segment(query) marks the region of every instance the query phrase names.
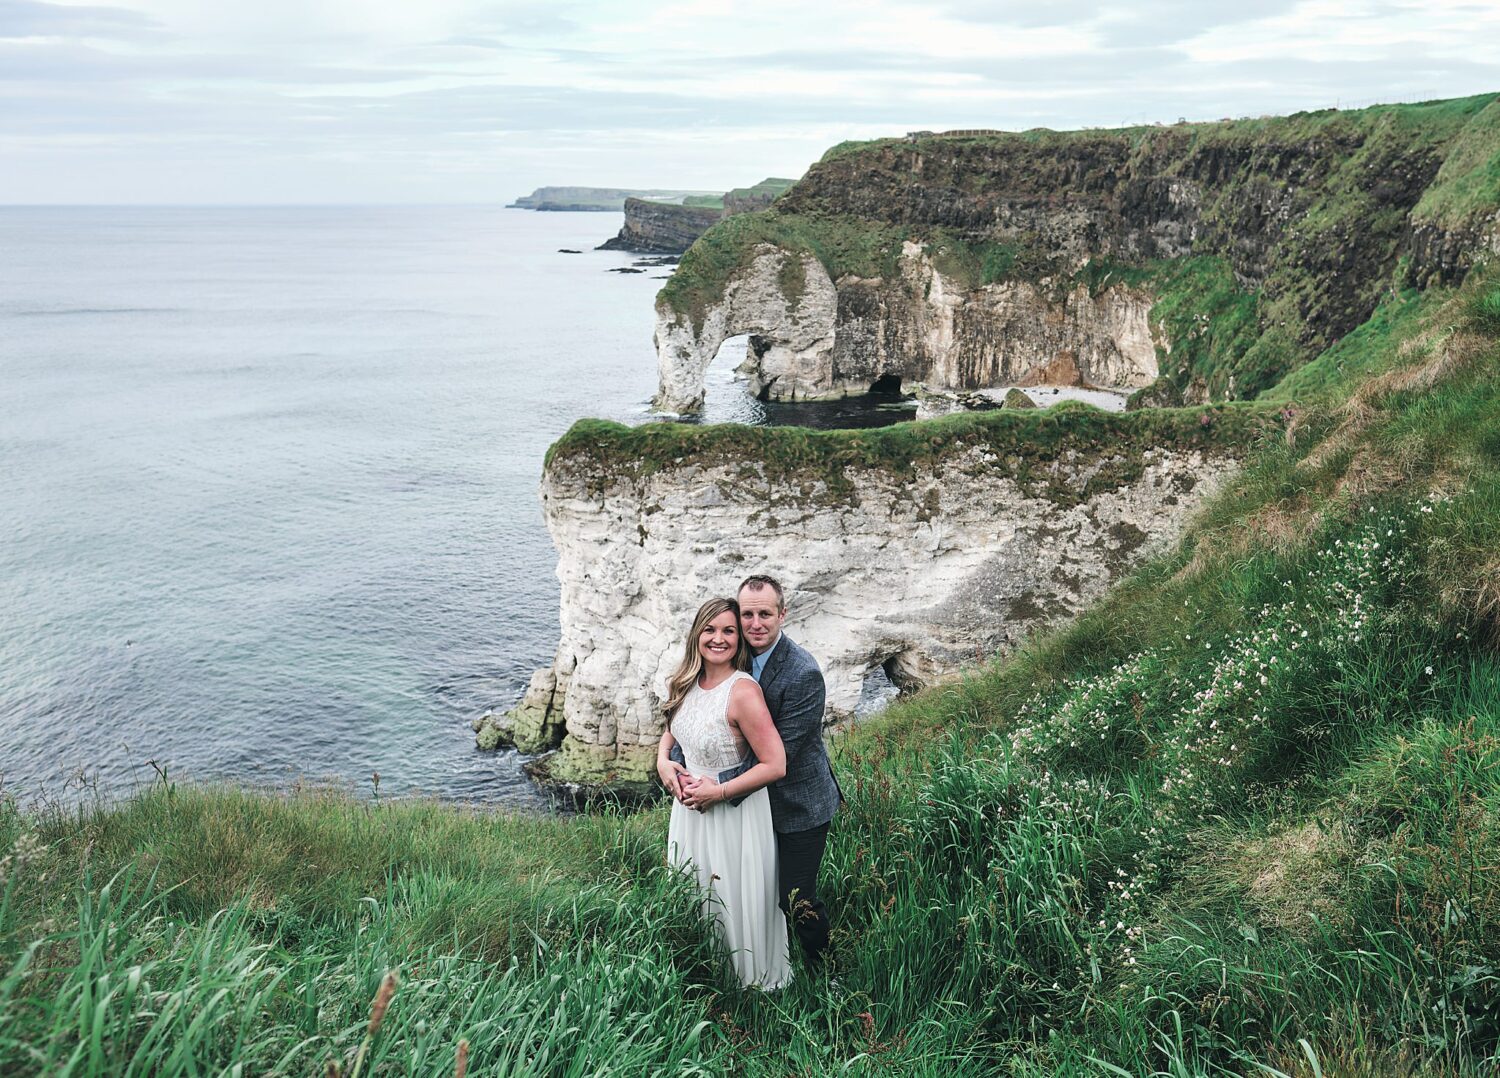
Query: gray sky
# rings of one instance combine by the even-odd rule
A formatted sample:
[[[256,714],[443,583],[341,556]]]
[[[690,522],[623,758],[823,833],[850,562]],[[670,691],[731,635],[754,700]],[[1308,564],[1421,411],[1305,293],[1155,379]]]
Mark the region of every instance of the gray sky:
[[[468,0],[125,0],[117,4],[0,0],[0,203],[502,202],[544,183],[722,189],[773,175],[798,175],[832,143],[917,129],[1069,127],[1261,114],[1500,91],[1500,2],[1288,0],[1009,3],[980,0],[633,3],[532,3]]]

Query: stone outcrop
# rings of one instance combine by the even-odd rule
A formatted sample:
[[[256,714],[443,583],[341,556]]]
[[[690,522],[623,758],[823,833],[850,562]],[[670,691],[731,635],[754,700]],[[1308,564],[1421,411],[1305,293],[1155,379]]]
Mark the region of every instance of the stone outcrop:
[[[629,197],[624,204],[625,221],[619,233],[599,246],[599,250],[619,250],[643,253],[668,254],[683,254],[697,239],[724,216],[724,211],[718,208],[690,206]]]
[[[816,259],[767,246],[753,256],[746,270],[732,281],[721,301],[709,311],[699,333],[678,322],[659,318],[655,337],[659,366],[659,391],[654,403],[660,410],[684,413],[697,411],[702,405],[705,372],[725,339],[742,334],[753,334],[758,346],[746,363],[758,392],[773,392],[777,399],[794,400],[828,396],[835,376],[833,366],[834,327],[838,298],[828,274]]]
[[[1047,411],[995,412],[940,421],[918,450],[872,450],[867,439],[901,438],[885,431],[808,436],[806,432],[705,428],[700,441],[675,445],[678,427],[632,430],[612,424],[582,423],[551,453],[542,486],[545,519],[559,553],[562,634],[554,663],[532,685],[566,685],[562,750],[546,768],[551,781],[613,786],[648,779],[662,725],[658,709],[667,677],[680,659],[684,634],[696,607],[708,596],[728,593],[750,572],[773,572],[791,588],[789,632],[819,658],[827,679],[831,720],[853,713],[865,677],[878,668],[903,688],[915,688],[1074,614],[1143,558],[1171,546],[1194,507],[1229,475],[1248,436],[1229,413],[1192,414],[1152,428],[1147,415],[1106,415],[1090,409],[1064,406]],[[1074,419],[1080,430],[1054,438]]]
[[[878,382],[922,383],[934,392],[958,391],[1002,384],[1093,384],[1124,388],[1143,388],[1158,377],[1157,342],[1149,321],[1152,297],[1123,283],[1096,291],[1080,285],[1059,294],[1049,286],[1014,280],[969,289],[942,273],[921,245],[903,243],[896,272],[889,279],[848,277],[835,284],[822,263],[810,255],[761,244],[696,326],[659,302],[655,337],[659,368],[658,409],[687,414],[701,409],[705,372],[726,339],[748,333],[752,340],[745,366],[754,393],[773,400],[827,399],[867,392]]]
[[[624,201],[625,220],[619,233],[602,244],[596,249],[659,254],[684,254],[701,235],[718,222],[729,217],[766,209],[795,182],[789,179],[769,178],[751,187],[737,188],[718,196],[715,206],[681,204],[641,198],[629,198]]]
[[[567,688],[567,678],[558,678],[552,668],[535,671],[521,701],[512,709],[504,713],[487,712],[473,723],[478,748],[488,751],[503,748],[512,748],[523,754],[534,754],[556,747],[564,732],[564,704]]]

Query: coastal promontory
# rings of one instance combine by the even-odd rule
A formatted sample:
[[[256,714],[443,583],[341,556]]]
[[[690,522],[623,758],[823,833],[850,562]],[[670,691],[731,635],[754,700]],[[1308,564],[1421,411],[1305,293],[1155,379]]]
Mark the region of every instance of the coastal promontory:
[[[619,212],[629,198],[647,198],[670,202],[679,202],[688,197],[711,195],[709,192],[663,189],[627,189],[569,186],[549,186],[535,189],[530,195],[518,197],[509,207],[542,211],[572,211]]]
[[[628,198],[624,204],[625,220],[619,233],[600,245],[599,249],[659,254],[681,254],[717,223],[731,216],[764,210],[795,182],[789,179],[768,178],[752,186],[734,189],[721,195],[697,195],[684,198],[680,203],[651,198]]]
[[[854,716],[871,678],[911,692],[1070,619],[1186,532],[1199,505],[1233,481],[1246,454],[1285,427],[1378,328],[1456,284],[1500,247],[1500,197],[1484,186],[1500,105],[1492,96],[1423,105],[1119,131],[929,134],[837,147],[768,209],[723,219],[694,244],[658,297],[659,406],[690,413],[702,403],[704,371],[730,336],[749,336],[741,371],[762,398],[805,400],[893,386],[988,409],[1014,385],[1107,389],[1129,395],[1132,411],[1112,416],[1083,405],[989,410],[868,432],[581,423],[550,451],[542,484],[545,518],[559,552],[562,633],[557,652],[514,712],[482,723],[481,739],[536,751],[561,746],[546,768],[555,780],[607,786],[645,779],[660,726],[659,699],[678,635],[704,594],[729,593],[745,574],[771,571],[792,589],[792,632],[825,666],[832,721]]]
[[[917,134],[835,147],[766,212],[727,219],[697,242],[657,299],[658,407],[685,414],[701,407],[704,372],[726,339],[748,334],[745,362],[754,389],[771,400],[804,400],[860,393],[879,383],[963,391],[1043,376],[1140,392],[1140,402],[1179,404],[1254,397],[1365,322],[1389,291],[1456,284],[1479,257],[1500,247],[1488,154],[1500,125],[1500,104],[1486,96],[1450,101],[1211,123],[1063,132]]]

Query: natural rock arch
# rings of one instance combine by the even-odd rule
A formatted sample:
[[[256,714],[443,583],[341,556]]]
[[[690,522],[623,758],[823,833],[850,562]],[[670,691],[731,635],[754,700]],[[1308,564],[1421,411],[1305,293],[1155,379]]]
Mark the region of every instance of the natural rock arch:
[[[761,243],[724,287],[718,299],[696,315],[678,311],[660,299],[655,337],[659,367],[658,409],[679,413],[701,412],[705,373],[725,339],[748,334],[752,340],[746,367],[755,394],[775,400],[807,400],[858,394],[888,383],[908,386],[919,382],[935,391],[959,391],[1014,384],[1073,384],[1135,389],[1149,385],[1158,375],[1157,340],[1149,319],[1154,297],[1122,283],[1095,292],[1082,285],[1063,290],[1019,280],[974,287],[944,276],[920,244],[907,242],[897,262],[899,272],[887,280],[844,277],[837,284],[814,256]]]
[[[763,245],[756,249],[748,265],[728,283],[720,300],[703,313],[701,323],[695,326],[690,316],[680,315],[659,301],[655,337],[659,366],[659,390],[653,404],[660,410],[685,414],[702,410],[705,373],[726,339],[749,334],[758,361],[751,372],[756,393],[767,391],[778,399],[803,399],[830,395],[837,293],[827,271],[816,258]]]

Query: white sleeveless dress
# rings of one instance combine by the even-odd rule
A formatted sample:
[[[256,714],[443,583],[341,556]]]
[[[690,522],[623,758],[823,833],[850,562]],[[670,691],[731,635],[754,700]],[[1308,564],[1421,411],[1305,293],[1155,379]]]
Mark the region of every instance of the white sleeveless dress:
[[[702,813],[673,802],[668,833],[668,862],[692,874],[704,896],[703,914],[714,921],[741,984],[769,990],[782,987],[791,981],[786,922],[776,900],[777,852],[767,790],[763,786],[736,806],[722,801]],[[713,776],[742,762],[748,746],[728,723],[727,712],[732,684],[751,675],[737,671],[714,688],[706,691],[694,684],[671,721],[671,732],[682,748],[687,769],[696,776]]]

